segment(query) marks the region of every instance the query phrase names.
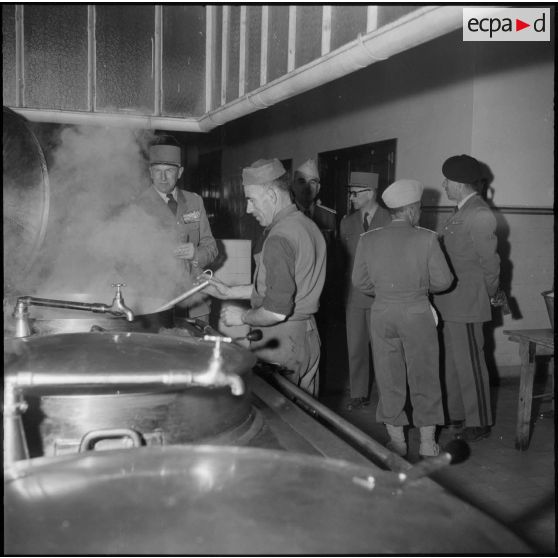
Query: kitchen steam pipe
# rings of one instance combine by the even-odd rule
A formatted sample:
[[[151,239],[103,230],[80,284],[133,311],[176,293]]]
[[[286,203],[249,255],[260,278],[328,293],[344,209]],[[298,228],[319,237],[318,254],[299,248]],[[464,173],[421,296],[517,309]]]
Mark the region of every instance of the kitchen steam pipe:
[[[328,423],[336,430],[345,435],[362,450],[366,453],[371,454],[385,466],[390,470],[397,472],[405,472],[412,468],[411,464],[398,455],[390,451],[385,447],[364,433],[349,422],[341,417],[277,372],[272,372],[271,376],[283,393],[291,396],[303,403],[304,406],[309,408],[314,414]]]
[[[170,131],[197,132],[207,132],[218,126],[277,103],[346,75],[455,30],[462,26],[462,6],[456,5],[422,7],[386,25],[359,37],[351,42],[231,102],[217,108],[198,118],[183,118],[129,114],[115,114],[9,107],[31,121],[74,124],[112,125],[148,129],[164,129]]]
[[[183,118],[129,114],[113,114],[98,112],[85,112],[57,110],[50,110],[26,108],[10,107],[13,111],[34,122],[57,123],[76,125],[110,126],[152,130],[160,129],[169,131],[202,132],[198,118]]]

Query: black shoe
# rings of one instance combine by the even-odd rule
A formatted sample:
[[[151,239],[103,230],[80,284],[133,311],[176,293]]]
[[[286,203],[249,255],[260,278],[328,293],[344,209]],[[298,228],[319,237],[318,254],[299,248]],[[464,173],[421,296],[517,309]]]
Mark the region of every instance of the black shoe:
[[[456,435],[460,433],[463,429],[465,425],[464,421],[462,420],[453,420],[448,423],[442,426],[442,428],[448,430],[450,434]]]
[[[351,398],[348,403],[346,408],[349,411],[355,410],[363,407],[369,405],[370,401],[366,398],[364,397],[359,397],[357,398]]]
[[[456,434],[454,439],[461,439],[467,442],[474,442],[489,437],[491,430],[489,426],[484,426],[482,427],[465,427],[462,432]]]

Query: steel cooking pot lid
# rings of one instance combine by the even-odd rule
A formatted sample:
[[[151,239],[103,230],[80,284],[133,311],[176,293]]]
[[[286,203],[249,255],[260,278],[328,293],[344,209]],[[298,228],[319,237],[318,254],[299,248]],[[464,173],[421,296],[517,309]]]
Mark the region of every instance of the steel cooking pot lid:
[[[52,374],[92,374],[105,375],[113,373],[155,372],[174,371],[197,373],[205,373],[213,353],[214,343],[197,338],[134,332],[98,332],[94,333],[71,333],[50,335],[21,339],[11,347],[12,352],[17,352],[16,357],[8,359],[9,363],[5,370],[5,374],[14,374],[22,372],[30,372],[36,377]],[[240,346],[221,343],[222,361],[221,368],[223,372],[241,374],[250,370],[256,362],[256,357],[248,350]]]
[[[19,463],[5,474],[5,551],[11,554],[178,554],[182,555],[263,554],[451,554],[457,551],[467,553],[528,553],[529,549],[513,534],[474,508],[452,496],[433,483],[420,482],[400,488],[395,474],[341,461],[271,450],[208,446],[169,446],[128,450],[93,452],[79,456],[33,460]]]

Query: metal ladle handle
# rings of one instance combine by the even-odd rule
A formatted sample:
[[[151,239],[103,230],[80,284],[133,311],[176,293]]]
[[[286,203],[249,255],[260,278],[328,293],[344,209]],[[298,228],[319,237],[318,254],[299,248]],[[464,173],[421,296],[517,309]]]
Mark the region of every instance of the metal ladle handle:
[[[205,275],[207,279],[175,298],[155,310],[155,313],[161,312],[169,309],[173,307],[173,306],[205,288],[209,283],[209,279],[213,278],[213,272],[210,270],[206,270],[196,278],[196,280]]]

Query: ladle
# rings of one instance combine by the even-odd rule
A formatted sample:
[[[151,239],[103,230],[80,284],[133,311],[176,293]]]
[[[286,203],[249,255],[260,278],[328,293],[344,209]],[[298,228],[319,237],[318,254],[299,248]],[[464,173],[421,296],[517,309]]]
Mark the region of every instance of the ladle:
[[[209,284],[209,279],[213,278],[213,274],[211,270],[206,270],[196,278],[196,281],[200,280],[204,275],[208,278],[201,281],[201,282],[172,300],[155,310],[155,313],[161,312],[167,310],[171,308],[178,303],[182,301],[196,293],[202,290]]]

